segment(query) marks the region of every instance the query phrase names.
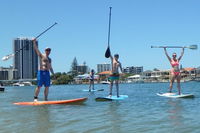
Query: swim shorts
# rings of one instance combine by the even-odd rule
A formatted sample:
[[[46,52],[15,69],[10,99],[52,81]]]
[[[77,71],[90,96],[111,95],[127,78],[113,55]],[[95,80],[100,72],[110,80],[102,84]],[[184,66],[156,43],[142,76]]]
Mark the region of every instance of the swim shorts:
[[[114,81],[115,80],[119,80],[119,74],[112,74],[109,76],[109,80]]]
[[[50,75],[49,71],[45,70],[46,71],[43,70],[39,70],[37,76],[37,85],[40,87],[42,87],[43,84],[45,87],[49,87],[50,85]]]

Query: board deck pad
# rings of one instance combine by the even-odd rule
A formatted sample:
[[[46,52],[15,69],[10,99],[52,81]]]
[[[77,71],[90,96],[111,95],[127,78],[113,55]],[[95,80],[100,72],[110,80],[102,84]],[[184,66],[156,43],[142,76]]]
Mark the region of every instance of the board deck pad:
[[[183,94],[179,95],[175,93],[157,93],[158,96],[160,96],[172,98],[194,98],[194,95],[192,94]]]
[[[119,95],[119,97],[118,97],[114,95],[113,96],[109,97],[111,96],[99,97],[98,97],[94,100],[99,101],[108,101],[119,100],[123,100],[128,98],[128,95]]]
[[[72,103],[70,104],[75,103],[80,103],[85,101],[88,99],[86,97],[82,98],[79,98],[75,99],[65,100],[51,101],[44,101],[30,102],[17,102],[12,104],[19,105],[34,105],[32,106],[37,105],[41,105],[56,104],[68,104]]]
[[[88,90],[90,89],[85,89],[82,91],[87,92],[93,92],[100,91],[104,91],[104,89],[96,89],[92,90],[94,89]]]

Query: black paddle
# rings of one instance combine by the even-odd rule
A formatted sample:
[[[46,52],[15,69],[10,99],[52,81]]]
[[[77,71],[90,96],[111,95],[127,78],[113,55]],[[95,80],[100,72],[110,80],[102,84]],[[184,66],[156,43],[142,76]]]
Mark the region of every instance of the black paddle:
[[[151,48],[188,48],[193,50],[197,50],[198,48],[198,46],[196,45],[190,45],[188,46],[151,46]]]
[[[108,58],[111,56],[110,45],[110,33],[111,19],[111,11],[112,7],[108,7],[110,8],[109,19],[109,23],[108,36],[108,45],[107,49],[105,53],[105,57]]]

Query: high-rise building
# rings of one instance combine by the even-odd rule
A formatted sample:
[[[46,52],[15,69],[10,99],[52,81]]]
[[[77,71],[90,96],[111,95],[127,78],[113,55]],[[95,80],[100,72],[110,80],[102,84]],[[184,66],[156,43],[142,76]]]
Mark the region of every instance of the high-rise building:
[[[89,68],[88,67],[87,65],[79,65],[78,64],[77,69],[78,74],[83,74],[88,73]]]
[[[97,73],[98,73],[106,71],[110,71],[111,69],[111,64],[103,63],[105,64],[97,64]]]
[[[89,72],[89,68],[86,64],[86,63],[85,61],[82,65],[78,65],[77,64],[76,69],[78,73],[79,74],[84,74]]]
[[[17,79],[31,79],[36,78],[36,75],[38,67],[38,57],[34,49],[32,39],[24,38],[15,38],[13,42],[13,52],[15,53],[13,67],[14,65],[14,69],[17,69]],[[19,49],[19,52],[15,52],[18,51]],[[37,43],[38,45],[38,42]]]

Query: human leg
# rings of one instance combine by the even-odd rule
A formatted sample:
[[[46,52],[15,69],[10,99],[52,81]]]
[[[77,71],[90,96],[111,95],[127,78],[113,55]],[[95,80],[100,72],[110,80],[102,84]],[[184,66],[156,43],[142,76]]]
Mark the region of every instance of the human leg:
[[[44,94],[45,98],[43,99],[46,101],[48,101],[48,99],[49,87],[45,87]]]
[[[169,91],[171,94],[172,90],[174,81],[176,77],[174,74],[172,74],[170,80],[170,84]]]
[[[115,81],[116,87],[117,97],[119,97],[119,87],[118,80]]]
[[[181,89],[180,84],[181,76],[179,74],[176,79],[177,79],[177,84],[178,92],[179,96],[181,93]]]
[[[109,96],[112,96],[112,91],[113,85],[113,81],[111,81],[110,84],[110,91]]]
[[[91,84],[92,84],[90,79],[89,91],[91,91]]]
[[[38,85],[35,89],[34,97],[34,101],[37,101],[40,90],[41,87],[39,86]]]
[[[94,91],[94,79],[92,82],[92,88]]]

